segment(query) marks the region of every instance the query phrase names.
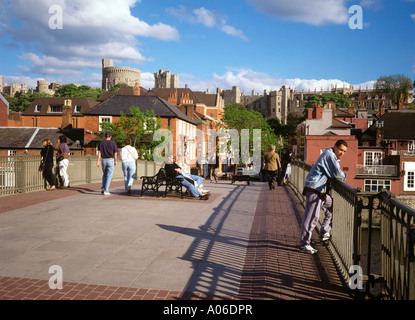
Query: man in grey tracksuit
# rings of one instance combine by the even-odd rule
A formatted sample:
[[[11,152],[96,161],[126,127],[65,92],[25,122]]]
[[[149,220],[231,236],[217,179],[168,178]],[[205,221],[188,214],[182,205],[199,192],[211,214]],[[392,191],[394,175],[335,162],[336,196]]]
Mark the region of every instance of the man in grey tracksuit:
[[[344,180],[346,177],[345,173],[340,170],[339,160],[347,150],[347,143],[343,140],[338,140],[333,147],[328,149],[321,154],[307,176],[306,179],[303,193],[306,197],[305,209],[300,232],[300,250],[304,252],[313,254],[318,252],[310,245],[312,233],[318,222],[320,211],[323,208],[325,215],[320,232],[323,240],[327,240],[330,236],[329,232],[332,215],[331,209],[332,201],[331,197],[326,192],[328,178],[333,179]]]

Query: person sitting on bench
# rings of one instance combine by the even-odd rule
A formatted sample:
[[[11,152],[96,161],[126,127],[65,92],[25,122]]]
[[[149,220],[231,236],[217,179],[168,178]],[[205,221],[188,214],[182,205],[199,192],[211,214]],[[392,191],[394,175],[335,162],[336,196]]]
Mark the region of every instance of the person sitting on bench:
[[[186,187],[186,188],[189,192],[194,198],[198,198],[201,200],[208,200],[210,196],[210,193],[202,193],[198,190],[194,184],[194,183],[188,181],[185,176],[182,175],[182,168],[175,163],[175,160],[172,155],[168,157],[168,161],[165,165],[165,168],[167,176],[174,178],[180,178],[182,179],[181,184]],[[194,180],[200,180],[201,177],[190,175],[190,178]]]

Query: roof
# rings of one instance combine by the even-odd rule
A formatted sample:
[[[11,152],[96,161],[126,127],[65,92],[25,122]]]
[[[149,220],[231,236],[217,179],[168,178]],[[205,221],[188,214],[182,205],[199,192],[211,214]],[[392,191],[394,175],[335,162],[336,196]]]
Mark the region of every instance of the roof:
[[[85,112],[97,105],[100,102],[86,98],[75,98],[53,97],[46,97],[42,98],[36,98],[26,109],[21,115],[61,115],[63,112],[56,112],[52,113],[52,114],[48,112],[48,107],[51,105],[56,105],[63,106],[65,100],[72,100],[72,109],[73,107],[72,113],[81,115]],[[74,112],[74,108],[78,105],[82,106],[81,107],[81,111],[78,113]],[[41,109],[39,112],[35,112],[36,105],[41,105]]]
[[[119,116],[122,111],[126,115],[130,115],[130,108],[133,106],[138,106],[141,112],[149,111],[153,110],[156,116],[161,117],[174,118],[178,118],[193,124],[197,124],[175,106],[162,98],[155,96],[146,96],[124,95],[114,95],[83,114],[90,115],[97,115],[101,116],[105,115],[112,116]]]
[[[415,110],[389,110],[377,121],[382,122],[384,128],[383,137],[384,139],[393,140],[415,140],[415,132],[414,128],[415,120]]]
[[[26,127],[0,127],[0,149],[42,149],[43,147],[42,143],[44,139],[49,139],[53,144],[57,143],[57,139],[63,133],[57,128],[48,128]],[[67,136],[67,142],[71,149],[81,149],[80,145],[75,145],[74,141]]]
[[[0,100],[6,105],[7,109],[7,116],[9,113],[9,103],[1,93],[0,94]]]

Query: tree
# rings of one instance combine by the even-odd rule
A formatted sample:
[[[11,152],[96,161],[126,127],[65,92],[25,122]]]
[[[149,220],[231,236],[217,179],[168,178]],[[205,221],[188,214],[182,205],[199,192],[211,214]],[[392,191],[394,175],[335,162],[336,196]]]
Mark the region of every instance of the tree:
[[[322,107],[328,102],[335,102],[336,104],[336,108],[348,108],[348,106],[352,103],[350,97],[346,95],[337,92],[335,93],[324,93],[315,95],[305,103],[305,108],[311,108],[315,106],[316,103]]]
[[[149,111],[141,112],[138,106],[131,106],[129,110],[131,115],[126,115],[121,112],[119,121],[112,123],[104,122],[100,124],[103,132],[101,133],[95,133],[102,138],[103,138],[105,132],[110,130],[113,134],[113,139],[117,144],[120,147],[124,146],[124,139],[129,136],[132,140],[132,146],[139,150],[140,158],[146,160],[153,161],[153,152],[155,148],[159,143],[158,141],[153,141],[153,135],[155,131],[161,128],[160,118],[156,117],[153,110]]]
[[[22,95],[18,97],[11,97],[7,95],[4,95],[6,99],[9,103],[9,107],[12,112],[21,112],[25,111],[28,106],[37,98],[44,97],[49,97],[51,96],[45,93],[31,92]]]
[[[270,144],[276,145],[278,152],[278,138],[275,134],[273,130],[262,115],[262,114],[256,111],[251,111],[246,109],[246,107],[241,104],[234,103],[227,105],[224,109],[223,120],[229,129],[236,129],[240,137],[242,129],[249,129],[250,135],[250,150],[252,150],[253,133],[253,129],[261,129],[261,153],[265,153],[267,150]]]
[[[410,96],[412,85],[412,80],[409,78],[401,74],[395,74],[388,76],[383,76],[379,77],[374,86],[375,91],[378,92],[391,93],[392,97],[392,101],[395,105],[398,103],[401,93],[404,101],[406,101]]]
[[[90,98],[88,99],[96,100],[104,91],[105,90],[94,88],[89,87],[91,86],[83,85],[79,86],[79,87],[72,83],[70,84],[63,85],[58,89],[56,90],[55,95],[56,97],[75,98]]]

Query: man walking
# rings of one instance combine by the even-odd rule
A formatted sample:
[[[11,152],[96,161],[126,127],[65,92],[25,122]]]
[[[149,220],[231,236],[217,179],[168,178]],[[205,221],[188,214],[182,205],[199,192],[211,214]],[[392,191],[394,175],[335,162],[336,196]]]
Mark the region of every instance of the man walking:
[[[278,155],[275,151],[276,148],[275,145],[270,145],[269,150],[266,154],[265,152],[264,159],[263,168],[266,172],[269,188],[270,190],[275,189],[275,183],[277,180],[278,176],[281,172],[281,165],[280,160]]]
[[[98,148],[98,152],[97,167],[100,167],[102,158],[102,170],[103,172],[101,194],[102,193],[105,195],[110,195],[109,188],[111,181],[113,173],[114,167],[117,163],[117,158],[118,150],[117,146],[115,142],[111,140],[112,138],[112,133],[109,131],[105,133],[105,140],[101,141]]]
[[[327,184],[328,179],[333,179],[344,180],[347,176],[341,171],[339,162],[341,158],[347,150],[347,143],[343,140],[338,140],[333,147],[328,149],[321,154],[311,169],[306,178],[303,194],[306,196],[306,200],[304,214],[302,221],[300,235],[300,251],[312,254],[318,253],[310,244],[312,233],[317,224],[322,206],[325,213],[325,217],[320,230],[320,235],[324,241],[329,239],[329,234],[332,215],[331,209],[332,199],[326,192]]]

